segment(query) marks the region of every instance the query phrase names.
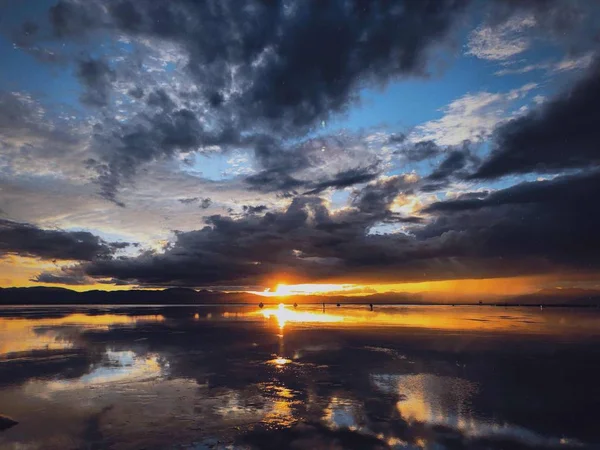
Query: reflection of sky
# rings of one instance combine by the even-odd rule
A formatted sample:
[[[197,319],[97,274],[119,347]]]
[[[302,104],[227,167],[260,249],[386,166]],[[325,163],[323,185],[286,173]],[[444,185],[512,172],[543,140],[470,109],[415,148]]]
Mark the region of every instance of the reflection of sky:
[[[333,396],[325,412],[324,421],[330,426],[334,428],[347,428],[353,430],[358,429],[358,420],[356,416],[357,414],[358,405],[354,402],[350,400]]]
[[[73,343],[65,336],[64,327],[68,327],[77,333],[87,330],[107,330],[111,327],[122,326],[134,326],[139,323],[165,320],[161,315],[138,316],[132,317],[126,315],[106,314],[92,316],[80,313],[75,313],[64,317],[54,318],[0,318],[0,356],[10,353],[38,350],[52,350],[73,348]]]
[[[292,307],[281,304],[277,307],[267,307],[262,310],[242,313],[236,317],[247,316],[251,317],[262,316],[268,319],[275,319],[281,330],[288,324],[310,325],[317,328],[330,326],[344,328],[360,327],[365,328],[376,326],[438,330],[515,333],[554,335],[564,335],[585,337],[600,334],[597,316],[586,311],[570,311],[571,320],[565,320],[563,311],[559,309],[548,309],[541,311],[534,308],[516,308],[465,306],[460,307],[436,306],[386,306],[376,305],[372,312],[367,305],[359,306],[344,305],[337,307],[330,304],[324,311],[321,307]]]
[[[443,425],[460,431],[467,437],[500,437],[509,438],[531,445],[540,445],[557,446],[567,442],[574,443],[563,438],[545,437],[525,428],[507,423],[499,423],[488,417],[481,417],[471,408],[470,400],[478,392],[478,386],[470,381],[455,377],[448,377],[429,374],[419,374],[415,375],[371,375],[371,381],[376,388],[386,394],[399,394],[401,399],[397,404],[398,410],[403,419],[410,423],[423,423],[431,426],[436,425]]]
[[[106,350],[105,359],[100,365],[92,367],[89,373],[75,379],[54,380],[46,382],[35,380],[25,387],[31,392],[36,392],[42,395],[46,395],[58,391],[83,389],[122,382],[129,382],[155,378],[162,375],[163,367],[159,361],[158,355],[138,356],[132,351],[118,351]]]
[[[170,318],[142,315],[137,318],[116,314],[70,315],[60,318],[0,319],[1,331],[16,346],[15,340],[26,330],[31,339],[53,336],[92,355],[79,372],[59,371],[23,381],[21,385],[0,385],[0,411],[22,422],[0,438],[0,449],[6,436],[24,445],[44,442],[43,449],[64,449],[46,438],[53,433],[75,440],[92,421],[103,439],[132,443],[128,448],[172,448],[173,440],[160,447],[161,439],[176,437],[176,443],[231,438],[259,426],[272,430],[292,427],[305,421],[318,422],[332,433],[352,432],[377,438],[393,448],[444,449],[435,426],[443,426],[465,439],[500,438],[531,445],[558,446],[564,441],[512,416],[510,409],[496,414],[483,395],[487,386],[507,386],[516,391],[510,381],[468,378],[469,369],[443,360],[450,354],[436,355],[411,338],[413,330],[400,334],[398,329],[420,323],[419,338],[429,329],[432,337],[442,336],[445,341],[463,333],[434,334],[437,328],[478,332],[493,331],[499,342],[505,342],[506,334],[530,328],[546,332],[572,332],[574,323],[582,323],[582,337],[592,328],[577,318],[578,312],[480,308],[391,308],[377,307],[374,313],[366,307],[328,307],[326,314],[337,319],[329,321],[312,320],[324,316],[320,308],[284,308],[284,333],[276,314],[264,321],[263,310],[236,307],[169,309]],[[403,427],[378,428],[379,423],[395,422]],[[42,431],[51,410],[54,421]],[[377,334],[359,333],[370,326]]]

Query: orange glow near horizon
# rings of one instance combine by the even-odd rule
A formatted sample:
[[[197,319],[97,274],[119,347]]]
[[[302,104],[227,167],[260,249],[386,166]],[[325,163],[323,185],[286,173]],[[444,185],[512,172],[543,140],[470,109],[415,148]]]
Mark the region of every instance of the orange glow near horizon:
[[[545,287],[557,278],[549,276],[525,276],[523,277],[476,279],[465,279],[403,283],[357,284],[348,283],[342,284],[331,283],[315,284],[308,283],[302,284],[292,284],[278,283],[274,291],[268,290],[254,293],[268,297],[278,297],[310,295],[331,295],[362,296],[385,293],[436,294],[442,297],[462,296],[467,297],[490,297],[510,295],[520,295],[534,292]]]
[[[352,289],[356,286],[352,284],[296,284],[290,285],[283,283],[279,283],[274,291],[265,290],[262,294],[266,296],[279,296],[302,295],[310,295],[319,294],[338,293]]]
[[[331,314],[317,313],[304,311],[300,312],[285,308],[287,307],[282,303],[275,308],[266,309],[260,312],[264,317],[268,319],[272,317],[276,318],[277,322],[282,330],[287,322],[310,323],[328,323],[341,322],[345,319],[341,316],[329,315]]]
[[[90,315],[82,313],[74,313],[64,317],[54,318],[0,318],[0,356],[9,353],[46,349],[56,349],[71,348],[74,344],[64,337],[64,333],[48,329],[44,334],[36,333],[36,329],[43,328],[70,326],[90,330],[108,330],[112,327],[122,325],[132,325],[145,322],[161,322],[166,319],[161,315],[151,315],[131,316],[115,314]]]
[[[276,286],[273,290],[255,291],[246,291],[250,293],[270,297],[308,296],[313,295],[332,296],[336,295],[357,297],[383,293],[414,294],[421,294],[423,299],[450,303],[456,301],[475,302],[479,300],[532,293],[546,288],[565,287],[578,287],[594,289],[600,289],[597,273],[578,273],[576,274],[560,274],[495,278],[471,279],[462,279],[400,283],[392,283],[383,281],[370,283],[361,279],[351,282],[344,280],[330,280],[320,283],[287,284],[285,277],[278,278]],[[55,283],[40,283],[33,280],[42,272],[60,272],[59,267],[66,264],[76,264],[75,260],[54,262],[30,257],[7,255],[0,259],[0,287],[35,287],[46,286],[59,287],[78,291],[99,290],[108,291],[138,289],[161,290],[155,287],[146,288],[142,285],[128,285],[118,286],[110,284],[103,284],[98,281],[82,285],[71,285]]]
[[[323,313],[320,307],[292,309],[280,303],[279,307],[245,313],[249,316],[262,316],[267,319],[275,319],[273,325],[277,327],[282,337],[285,328],[292,325],[349,328],[376,327],[389,327],[401,329],[430,329],[450,331],[496,332],[554,335],[574,335],[589,336],[589,333],[597,334],[597,319],[593,316],[588,315],[586,311],[577,311],[572,313],[577,320],[565,321],[561,311],[555,310],[546,310],[542,312],[535,308],[521,309],[511,309],[509,316],[504,308],[465,306],[450,307],[445,305],[424,307],[420,306],[397,307],[393,306],[376,306],[373,312],[366,306],[354,306],[330,307]]]

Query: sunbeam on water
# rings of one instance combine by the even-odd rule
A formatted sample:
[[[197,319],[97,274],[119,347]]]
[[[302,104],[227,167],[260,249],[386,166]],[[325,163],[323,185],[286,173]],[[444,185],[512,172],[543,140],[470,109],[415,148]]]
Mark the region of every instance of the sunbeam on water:
[[[283,329],[288,322],[295,323],[336,323],[344,321],[344,317],[331,314],[300,311],[290,310],[283,303],[279,303],[278,308],[266,309],[259,312],[266,318],[269,319],[273,317],[276,318],[280,328]]]

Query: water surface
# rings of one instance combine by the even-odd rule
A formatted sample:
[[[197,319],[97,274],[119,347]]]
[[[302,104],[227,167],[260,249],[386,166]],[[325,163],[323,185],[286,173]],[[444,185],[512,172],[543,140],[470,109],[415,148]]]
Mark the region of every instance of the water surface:
[[[600,345],[600,314],[594,309],[471,307],[377,307],[371,312],[367,307],[287,308],[227,307],[17,307],[0,309],[0,413],[19,422],[0,433],[0,449],[139,449],[188,448],[283,449],[288,448],[367,449],[408,448],[442,449],[599,448],[600,440]]]

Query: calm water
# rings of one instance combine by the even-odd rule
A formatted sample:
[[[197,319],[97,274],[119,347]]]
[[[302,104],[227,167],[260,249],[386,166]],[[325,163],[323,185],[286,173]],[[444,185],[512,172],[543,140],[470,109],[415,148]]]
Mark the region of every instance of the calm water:
[[[371,312],[367,307],[344,307],[321,309],[225,307],[157,307],[5,308],[0,310],[0,413],[20,423],[0,433],[0,449],[158,449],[169,448],[302,449],[385,449],[390,448],[461,449],[600,448],[600,313],[595,310],[491,308],[487,307],[380,307]]]

